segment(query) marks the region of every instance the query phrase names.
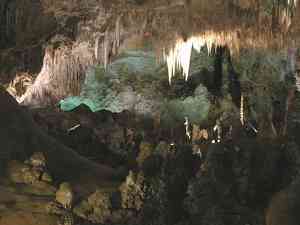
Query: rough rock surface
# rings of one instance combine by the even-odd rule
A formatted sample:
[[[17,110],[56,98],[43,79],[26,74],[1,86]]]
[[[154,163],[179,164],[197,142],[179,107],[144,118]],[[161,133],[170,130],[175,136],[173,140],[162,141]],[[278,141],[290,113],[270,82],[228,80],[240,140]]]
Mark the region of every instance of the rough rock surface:
[[[30,158],[27,162],[26,160],[27,163],[33,167],[39,168],[43,168],[46,167],[46,159],[43,153],[41,152],[35,152]]]
[[[21,185],[16,185],[6,181],[2,177],[0,180],[0,225],[18,224],[23,225],[21,224],[39,225],[37,224],[46,225],[52,225],[58,223],[58,217],[54,215],[50,215],[46,212],[45,208],[49,200],[51,200],[52,196],[47,194],[47,187],[41,189],[40,192],[34,192],[30,191]]]
[[[24,161],[24,163],[15,160],[9,161],[8,165],[7,166],[7,174],[9,179],[16,183],[21,183],[34,185],[38,186],[45,182],[50,184],[52,182],[52,178],[49,173],[46,169],[46,160],[44,154],[40,152],[35,152],[29,159]],[[48,184],[44,184],[45,187]]]
[[[55,200],[59,203],[65,208],[67,209],[71,209],[73,205],[74,199],[74,194],[72,188],[70,184],[66,182],[64,182],[59,185],[59,189],[57,190]]]
[[[97,190],[97,191],[90,195],[87,199],[82,201],[81,203],[74,208],[74,213],[78,216],[91,222],[96,223],[106,223],[112,219],[113,208],[114,208],[112,200],[112,193],[107,191],[99,190]]]
[[[55,175],[59,174],[65,178],[69,177],[75,171],[77,171],[76,178],[73,175],[73,179],[80,179],[81,175],[86,175],[87,171],[90,171],[89,175],[92,176],[92,173],[96,177],[111,177],[113,171],[108,167],[93,163],[90,161],[81,157],[72,150],[67,148],[43,132],[33,121],[28,111],[19,106],[11,96],[0,87],[0,121],[2,125],[0,131],[0,136],[6,141],[2,142],[0,159],[1,161],[1,166],[5,165],[9,160],[16,159],[24,160],[42,146],[45,148],[44,153],[47,159],[47,165],[49,170]],[[90,180],[96,182],[95,177]]]
[[[121,196],[122,202],[122,207],[126,209],[133,209],[138,211],[142,208],[145,197],[144,195],[145,193],[144,186],[145,188],[145,178],[142,172],[137,174],[131,171],[130,171],[128,176],[127,176],[126,180],[120,187]]]

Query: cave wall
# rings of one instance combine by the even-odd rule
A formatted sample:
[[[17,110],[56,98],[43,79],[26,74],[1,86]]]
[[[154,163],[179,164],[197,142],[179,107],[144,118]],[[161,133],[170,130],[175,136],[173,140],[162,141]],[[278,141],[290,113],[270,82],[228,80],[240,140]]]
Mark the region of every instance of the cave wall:
[[[16,34],[16,10],[16,3],[17,2],[13,1],[4,0],[0,5],[0,28],[1,32],[0,41],[0,48],[5,48],[5,44],[8,45],[13,45],[15,44]]]
[[[52,14],[45,12],[44,8],[40,1],[28,0],[14,1],[16,0],[3,0],[0,4],[0,8],[1,12],[0,17],[0,28],[2,32],[3,30],[0,40],[0,49],[6,49],[10,47],[17,47],[21,48],[25,45],[36,44],[33,42],[43,39],[47,39],[55,30],[56,26],[56,22],[54,17]]]
[[[48,38],[56,31],[57,26],[56,21],[53,15],[44,11],[40,1],[28,0],[14,1],[16,0],[4,0],[0,2],[0,29],[1,33],[0,40],[0,83],[6,83],[13,79],[17,72],[23,72],[38,73],[42,65],[43,51],[43,45]]]
[[[202,0],[185,1],[181,0],[171,1],[164,0],[148,1],[88,0],[90,1],[68,0],[61,1],[57,0],[23,0],[15,2],[14,0],[5,0],[0,3],[0,29],[5,34],[0,37],[0,83],[5,84],[14,79],[18,72],[28,72],[37,75],[41,71],[46,49],[57,36],[61,36],[60,41],[56,41],[54,48],[66,47],[65,39],[70,39],[71,45],[75,46],[83,42],[89,44],[89,54],[94,55],[93,64],[109,65],[121,51],[126,50],[126,42],[136,36],[147,38],[155,47],[158,57],[162,55],[162,48],[167,50],[172,48],[176,39],[180,38],[185,39],[202,31],[211,30],[212,36],[221,31],[221,35],[216,37],[228,45],[228,40],[239,48],[239,41],[246,47],[257,45],[261,47],[270,43],[266,37],[260,35],[257,21],[258,11],[263,9],[253,7],[253,1],[229,1],[225,4],[218,0],[210,1]],[[270,24],[270,14],[264,18],[264,25],[268,28]],[[258,37],[258,42],[252,41]],[[66,63],[65,67],[72,66]],[[225,34],[229,34],[227,39]]]
[[[7,164],[9,160],[24,160],[34,152],[40,151],[45,154],[49,168],[54,174],[52,175],[62,177],[67,180],[68,179],[78,180],[83,177],[89,177],[95,181],[101,177],[111,177],[113,174],[112,168],[106,166],[94,163],[84,158],[46,134],[41,128],[36,125],[32,118],[30,113],[24,108],[18,105],[16,101],[0,86],[0,121],[1,125],[0,130],[0,140],[1,144],[0,159],[0,167],[1,169]]]

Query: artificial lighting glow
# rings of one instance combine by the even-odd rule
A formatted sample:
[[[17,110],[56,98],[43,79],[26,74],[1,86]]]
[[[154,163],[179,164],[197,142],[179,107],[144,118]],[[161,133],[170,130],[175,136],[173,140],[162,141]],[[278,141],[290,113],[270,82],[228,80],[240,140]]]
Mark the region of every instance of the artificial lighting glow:
[[[227,45],[231,49],[239,49],[235,44],[238,37],[237,32],[229,32],[231,33],[219,32],[218,33],[211,31],[207,31],[200,35],[190,37],[189,39],[185,41],[181,39],[177,39],[175,46],[168,51],[168,54],[164,49],[164,55],[163,57],[165,62],[167,63],[169,79],[169,83],[171,83],[171,80],[177,70],[182,70],[183,75],[186,81],[188,79],[190,66],[190,62],[192,50],[194,48],[197,52],[201,52],[202,47],[206,46],[208,50],[209,54],[210,54],[215,43],[215,46],[222,45]]]

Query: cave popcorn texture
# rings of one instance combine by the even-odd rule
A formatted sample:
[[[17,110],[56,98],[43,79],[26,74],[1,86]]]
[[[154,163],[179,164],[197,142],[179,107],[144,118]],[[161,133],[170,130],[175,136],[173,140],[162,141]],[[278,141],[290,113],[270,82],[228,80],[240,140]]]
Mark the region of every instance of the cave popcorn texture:
[[[127,76],[129,80],[132,75],[134,80],[138,76],[146,76],[150,74],[154,74],[158,66],[156,63],[155,54],[150,52],[132,51],[127,51],[121,55],[118,59],[109,66],[105,72],[102,67],[96,66],[89,69],[86,75],[82,90],[79,96],[74,96],[61,100],[59,104],[63,111],[70,111],[82,104],[87,106],[94,112],[102,110],[106,110],[117,113],[127,110],[134,111],[141,114],[148,114],[153,112],[158,106],[160,104],[153,99],[137,91],[133,84],[127,82],[124,84],[121,82],[126,82],[122,76]]]

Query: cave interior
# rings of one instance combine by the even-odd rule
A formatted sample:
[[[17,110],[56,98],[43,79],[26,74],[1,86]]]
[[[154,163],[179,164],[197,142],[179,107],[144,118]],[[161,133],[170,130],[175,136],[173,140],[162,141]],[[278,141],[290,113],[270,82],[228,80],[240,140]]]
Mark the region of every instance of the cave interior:
[[[300,184],[300,3],[296,0],[52,0],[0,0],[0,225],[231,225],[300,225]]]

